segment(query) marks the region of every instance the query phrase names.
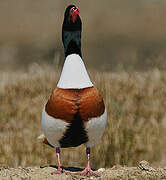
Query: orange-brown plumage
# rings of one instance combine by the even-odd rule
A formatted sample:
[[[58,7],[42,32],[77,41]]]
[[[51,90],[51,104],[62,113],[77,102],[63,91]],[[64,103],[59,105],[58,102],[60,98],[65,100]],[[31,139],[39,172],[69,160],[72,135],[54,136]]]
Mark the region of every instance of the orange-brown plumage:
[[[79,101],[80,105],[79,106],[80,111],[80,115],[84,121],[88,121],[91,118],[97,117],[101,116],[104,112],[105,108],[103,100],[98,90],[94,87],[89,87],[91,88],[86,88],[81,91],[80,96],[81,97]]]
[[[79,111],[81,117],[84,122],[89,120],[90,118],[97,117],[101,116],[104,112],[105,108],[103,100],[96,87],[90,87],[89,88],[79,89],[66,89],[56,88],[53,92],[51,96],[46,105],[45,109],[48,115],[49,115],[57,119],[59,119],[64,120],[64,121],[69,123],[74,119],[74,115]]]

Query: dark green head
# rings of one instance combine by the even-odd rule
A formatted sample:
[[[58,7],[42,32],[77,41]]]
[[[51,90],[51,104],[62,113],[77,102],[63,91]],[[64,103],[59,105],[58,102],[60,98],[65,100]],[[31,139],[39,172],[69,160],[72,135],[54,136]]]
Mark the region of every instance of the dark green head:
[[[65,57],[66,57],[71,54],[74,54],[72,53],[79,54],[82,58],[81,49],[81,41],[82,23],[79,15],[80,11],[79,8],[74,5],[69,5],[66,9],[64,15],[64,19],[62,29],[62,39],[64,47]]]

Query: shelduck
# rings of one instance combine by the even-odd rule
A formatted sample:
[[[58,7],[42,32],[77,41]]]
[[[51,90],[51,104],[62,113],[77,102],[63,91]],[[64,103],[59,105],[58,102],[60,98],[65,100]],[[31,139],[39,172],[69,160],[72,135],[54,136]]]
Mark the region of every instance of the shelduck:
[[[82,172],[78,172],[78,174],[88,176],[100,176],[93,171],[90,166],[90,149],[101,137],[104,131],[106,124],[107,115],[103,99],[96,87],[95,88],[93,84],[90,79],[83,61],[82,59],[81,46],[81,39],[82,23],[79,14],[79,8],[74,5],[69,5],[65,10],[63,26],[62,27],[62,39],[64,47],[65,58],[65,62],[61,73],[59,81],[56,88],[52,93],[48,101],[45,105],[42,112],[42,118],[41,122],[42,128],[44,134],[39,137],[39,139],[42,139],[42,142],[56,149],[56,153],[58,162],[58,170],[51,174],[60,174],[66,172],[61,168],[60,155],[60,148],[75,147],[84,144],[86,148],[87,160],[87,166]]]

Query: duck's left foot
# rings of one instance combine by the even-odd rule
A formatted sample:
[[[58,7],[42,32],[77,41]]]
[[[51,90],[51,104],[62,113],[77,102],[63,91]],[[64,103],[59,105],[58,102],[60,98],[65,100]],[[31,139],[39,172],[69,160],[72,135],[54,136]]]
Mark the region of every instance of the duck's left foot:
[[[63,173],[63,169],[62,168],[58,168],[57,170],[51,173],[51,175],[63,174],[61,173]]]

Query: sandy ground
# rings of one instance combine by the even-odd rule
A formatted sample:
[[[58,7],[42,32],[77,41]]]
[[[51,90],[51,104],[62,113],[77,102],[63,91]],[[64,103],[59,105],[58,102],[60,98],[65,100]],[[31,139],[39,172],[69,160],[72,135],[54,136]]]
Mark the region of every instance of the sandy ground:
[[[120,180],[118,179],[125,180],[151,180],[166,179],[166,167],[164,168],[157,168],[149,166],[149,163],[145,161],[141,161],[138,166],[139,167],[129,167],[115,166],[109,169],[99,168],[96,172],[102,176],[97,178],[95,177],[89,177],[91,178],[76,175],[77,170],[78,171],[82,169],[78,168],[70,167],[63,167],[67,170],[69,170],[73,173],[70,175],[63,174],[59,175],[51,175],[51,172],[55,171],[55,167],[29,167],[21,168],[23,167],[15,168],[10,168],[4,165],[1,165],[0,170],[0,180],[52,180],[75,180],[92,179],[105,180],[109,179],[114,180]]]

